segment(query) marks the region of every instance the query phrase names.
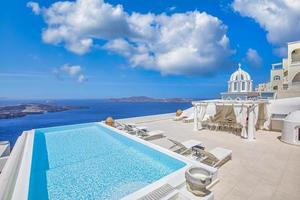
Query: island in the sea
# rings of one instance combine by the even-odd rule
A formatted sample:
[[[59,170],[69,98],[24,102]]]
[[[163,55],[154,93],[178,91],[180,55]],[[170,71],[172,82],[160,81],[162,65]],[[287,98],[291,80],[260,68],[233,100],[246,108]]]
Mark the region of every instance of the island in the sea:
[[[155,98],[144,96],[131,96],[133,97],[116,98],[110,98],[109,101],[114,102],[167,102],[165,103],[172,102],[190,102],[194,100],[195,99],[187,98]]]
[[[59,105],[43,104],[39,104],[33,103],[35,104],[25,104],[6,106],[1,106],[0,109],[0,119],[7,119],[14,118],[23,117],[27,115],[34,114],[41,114],[51,112],[58,112],[70,110],[75,109],[83,109],[88,107],[78,106],[63,106]]]

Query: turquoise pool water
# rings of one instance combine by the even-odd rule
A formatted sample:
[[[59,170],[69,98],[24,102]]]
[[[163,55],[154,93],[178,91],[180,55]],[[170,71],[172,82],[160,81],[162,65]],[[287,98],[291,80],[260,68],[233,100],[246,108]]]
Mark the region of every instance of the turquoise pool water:
[[[97,199],[101,200],[108,199],[119,199],[148,185],[177,170],[185,166],[186,164],[165,154],[162,153],[97,124],[90,123],[75,125],[49,128],[39,129],[35,130],[32,160],[29,194],[28,199],[32,200],[49,199],[53,199],[57,200],[62,199]]]

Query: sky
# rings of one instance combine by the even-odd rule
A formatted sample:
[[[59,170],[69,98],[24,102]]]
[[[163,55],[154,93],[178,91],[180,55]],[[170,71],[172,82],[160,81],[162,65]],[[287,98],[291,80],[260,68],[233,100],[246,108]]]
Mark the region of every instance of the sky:
[[[0,16],[0,99],[86,99],[134,96],[200,98],[204,99],[220,97],[220,92],[227,91],[227,82],[230,76],[238,67],[238,63],[250,74],[255,85],[269,80],[271,64],[279,62],[286,56],[287,42],[300,40],[300,1],[294,0],[156,0],[149,1],[135,0],[86,0],[68,1],[38,0],[34,1],[16,0],[3,0]]]

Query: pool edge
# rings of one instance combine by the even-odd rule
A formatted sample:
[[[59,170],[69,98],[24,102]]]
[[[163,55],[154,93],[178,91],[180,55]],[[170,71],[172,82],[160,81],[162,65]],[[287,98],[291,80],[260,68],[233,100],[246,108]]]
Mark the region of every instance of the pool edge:
[[[182,185],[185,181],[184,177],[184,173],[187,168],[193,165],[208,169],[210,171],[214,174],[215,179],[217,179],[217,169],[200,163],[187,158],[183,156],[173,152],[167,149],[157,145],[150,142],[129,134],[125,132],[112,127],[108,126],[102,122],[94,122],[90,123],[83,123],[86,124],[95,124],[104,127],[132,140],[142,144],[161,153],[171,157],[186,164],[185,166],[167,175],[144,187],[128,195],[123,197],[122,199],[135,199],[139,198],[156,189],[165,183],[167,183],[174,179],[178,180],[179,175],[181,183],[176,185]],[[32,156],[33,150],[34,134],[36,129],[33,129],[29,131],[25,131],[21,134],[27,134],[26,140],[23,149],[23,154],[20,161],[20,168],[19,168],[15,184],[13,189],[9,188],[13,191],[11,200],[24,200],[28,199],[30,181],[31,167]],[[175,184],[170,183],[169,184],[173,185]]]

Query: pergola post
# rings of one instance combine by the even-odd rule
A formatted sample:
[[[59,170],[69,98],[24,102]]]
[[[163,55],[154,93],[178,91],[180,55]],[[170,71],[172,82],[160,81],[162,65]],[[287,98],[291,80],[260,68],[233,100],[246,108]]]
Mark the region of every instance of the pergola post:
[[[255,118],[254,107],[256,106],[251,106],[249,110],[248,121],[248,138],[247,136],[248,141],[253,141],[255,136]]]
[[[196,103],[194,106],[194,131],[198,131],[198,106]]]

